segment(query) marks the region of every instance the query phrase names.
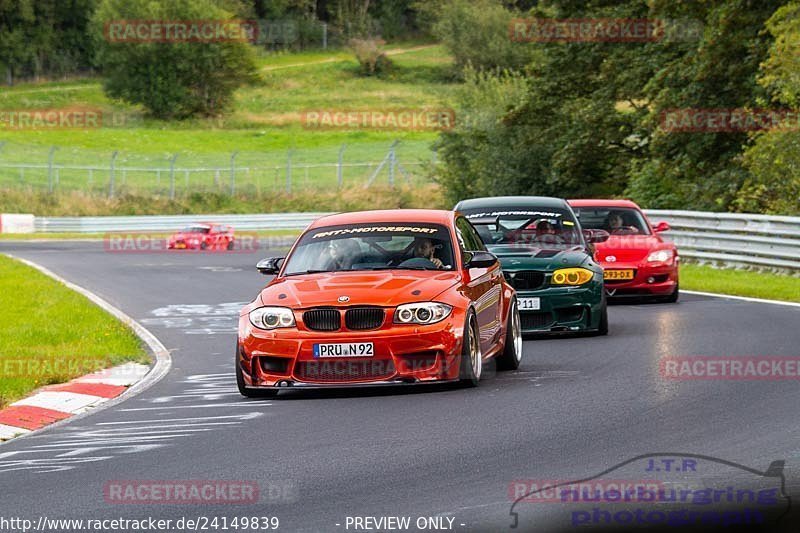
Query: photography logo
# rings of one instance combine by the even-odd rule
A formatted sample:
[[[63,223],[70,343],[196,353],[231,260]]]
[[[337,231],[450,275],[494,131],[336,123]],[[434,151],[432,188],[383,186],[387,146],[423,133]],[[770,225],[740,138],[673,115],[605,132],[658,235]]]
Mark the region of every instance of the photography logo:
[[[554,481],[514,480],[509,486],[511,528],[532,531],[587,529],[682,531],[729,530],[785,531],[791,509],[791,498],[786,489],[785,461],[774,460],[765,471],[723,459],[699,454],[666,452],[643,454],[626,460],[592,476],[568,481]]]

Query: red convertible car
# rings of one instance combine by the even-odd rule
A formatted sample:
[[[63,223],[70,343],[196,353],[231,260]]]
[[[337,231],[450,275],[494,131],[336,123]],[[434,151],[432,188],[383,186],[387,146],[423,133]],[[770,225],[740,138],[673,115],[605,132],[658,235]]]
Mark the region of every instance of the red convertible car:
[[[262,274],[275,276],[253,301],[242,309],[239,321],[235,366],[238,389],[245,396],[275,396],[281,388],[456,382],[477,386],[485,362],[495,357],[498,369],[517,369],[523,353],[520,321],[514,289],[506,283],[497,258],[486,250],[474,227],[460,214],[449,211],[421,210],[393,210],[338,214],[317,219],[296,242],[286,258],[264,259],[257,267]]]
[[[234,231],[231,227],[219,224],[214,224],[198,223],[183,229],[171,236],[168,241],[168,249],[213,250],[233,250],[235,245],[235,238]]]
[[[603,266],[606,291],[609,297],[639,297],[654,298],[661,301],[676,302],[679,296],[679,256],[675,245],[662,239],[660,234],[671,229],[665,221],[652,226],[637,204],[626,200],[606,200],[582,199],[569,201],[583,228],[604,230],[610,233],[609,240],[596,244],[595,259]]]

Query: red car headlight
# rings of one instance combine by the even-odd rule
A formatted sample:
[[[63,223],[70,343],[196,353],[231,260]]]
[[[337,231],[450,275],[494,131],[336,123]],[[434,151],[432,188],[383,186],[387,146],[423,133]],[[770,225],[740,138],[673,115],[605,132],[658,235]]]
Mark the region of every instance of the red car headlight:
[[[647,262],[668,262],[672,259],[673,255],[672,250],[657,250],[649,254],[647,258]]]
[[[394,323],[399,324],[433,324],[444,320],[452,312],[452,307],[446,304],[435,302],[423,302],[419,303],[405,304],[397,307],[394,316]]]

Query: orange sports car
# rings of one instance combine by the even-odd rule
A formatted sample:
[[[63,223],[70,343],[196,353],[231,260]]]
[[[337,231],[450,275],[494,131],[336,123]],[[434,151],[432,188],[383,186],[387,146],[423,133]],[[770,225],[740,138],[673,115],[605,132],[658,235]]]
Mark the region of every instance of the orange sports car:
[[[297,241],[287,256],[266,259],[257,266],[262,274],[275,276],[253,301],[241,310],[234,367],[239,391],[246,396],[275,396],[281,388],[408,384],[458,381],[470,387],[478,384],[485,361],[495,358],[498,369],[517,369],[522,358],[522,339],[515,290],[506,283],[496,257],[487,251],[472,224],[458,212],[429,210],[394,210],[338,214],[317,219]]]

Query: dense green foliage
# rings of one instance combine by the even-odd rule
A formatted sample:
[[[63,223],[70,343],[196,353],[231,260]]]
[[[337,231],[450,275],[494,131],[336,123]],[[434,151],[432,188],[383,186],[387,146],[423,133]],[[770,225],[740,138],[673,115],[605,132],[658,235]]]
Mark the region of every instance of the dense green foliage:
[[[800,140],[799,121],[795,118],[793,127],[787,127],[785,131],[769,131],[758,134],[753,144],[745,153],[745,165],[751,172],[735,202],[737,210],[753,212],[800,214]],[[763,75],[758,82],[770,91],[775,107],[788,108],[796,113],[800,110],[800,3],[794,1],[776,12],[766,25],[770,33],[775,39],[763,68]]]
[[[199,115],[215,115],[229,108],[235,90],[245,84],[256,81],[256,64],[250,44],[241,41],[203,42],[116,42],[102,37],[103,29],[110,21],[129,20],[165,20],[188,21],[205,19],[226,20],[233,18],[233,14],[220,10],[211,0],[102,0],[92,21],[98,35],[98,61],[105,75],[105,88],[110,96],[135,104],[142,104],[153,115],[160,118],[183,118]]]
[[[749,209],[788,213],[800,212],[797,199],[799,151],[796,130],[755,134],[742,131],[710,132],[679,132],[666,130],[661,123],[662,111],[678,109],[751,109],[768,106],[796,108],[798,85],[797,55],[800,32],[796,6],[777,10],[785,3],[777,0],[717,0],[701,3],[678,3],[665,0],[629,0],[624,2],[555,0],[543,1],[527,12],[485,0],[511,17],[570,19],[602,18],[655,19],[675,21],[688,31],[682,38],[637,42],[547,42],[513,43],[530,51],[530,59],[523,71],[528,85],[523,97],[505,74],[487,74],[477,82],[467,77],[467,88],[458,99],[459,128],[442,135],[438,145],[443,164],[439,177],[452,201],[467,195],[505,193],[568,196],[629,196],[649,207],[721,210]],[[475,37],[487,31],[487,23],[463,15],[456,25],[451,19],[439,21],[437,28],[451,28],[442,38],[457,57],[468,58],[477,54]],[[479,67],[510,67],[504,51],[481,56]],[[482,93],[494,120],[470,120]],[[486,43],[508,36],[508,28],[497,27]],[[505,86],[504,98],[492,96]],[[460,0],[451,0],[450,5],[461,6]],[[480,55],[493,48],[486,45]]]
[[[11,85],[19,78],[37,78],[44,75],[61,75],[90,68],[92,51],[86,35],[88,22],[97,0],[0,0],[0,82]]]

